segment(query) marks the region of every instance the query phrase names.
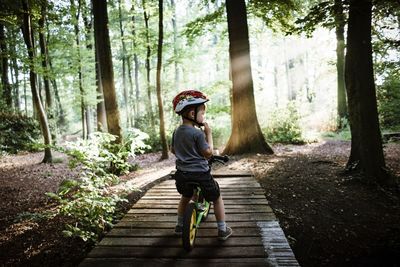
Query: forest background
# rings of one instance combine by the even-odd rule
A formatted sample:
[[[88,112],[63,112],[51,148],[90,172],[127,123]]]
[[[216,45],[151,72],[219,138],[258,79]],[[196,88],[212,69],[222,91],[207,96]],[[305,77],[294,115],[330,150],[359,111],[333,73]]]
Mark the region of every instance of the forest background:
[[[317,140],[319,133],[344,130],[343,134],[349,139],[345,97],[341,97],[338,82],[344,83],[344,73],[337,72],[339,50],[344,49],[344,36],[340,37],[334,11],[340,2],[344,20],[348,7],[346,2],[290,1],[280,3],[257,1],[248,1],[249,40],[251,48],[252,73],[257,116],[262,129],[269,142],[300,142]],[[107,125],[102,106],[102,94],[96,79],[93,19],[91,3],[87,1],[37,1],[31,5],[32,21],[36,43],[34,61],[38,91],[47,115],[53,142],[59,142],[69,136],[78,134],[83,138]],[[230,102],[229,43],[223,1],[178,2],[168,1],[164,5],[161,81],[162,101],[166,134],[170,139],[172,131],[179,123],[179,118],[172,110],[171,100],[180,90],[193,88],[204,91],[211,99],[208,110],[208,119],[213,127],[216,147],[224,147],[231,132]],[[116,96],[123,133],[134,127],[149,134],[152,151],[161,149],[159,126],[160,121],[156,90],[156,71],[159,36],[159,3],[152,1],[121,1],[108,2],[109,26]],[[396,5],[377,0],[373,18],[373,38],[375,77],[377,87],[380,122],[384,130],[394,130],[399,126],[398,41],[398,19]],[[21,115],[36,117],[33,98],[30,88],[28,52],[18,22],[21,18],[19,4],[9,4],[5,1],[3,11],[1,28],[2,56],[2,110],[9,110]],[[13,138],[2,136],[2,151],[15,151]],[[342,41],[343,48],[336,47]]]
[[[109,225],[104,225],[102,219],[111,224],[115,219],[116,203],[123,201],[119,196],[109,196],[102,189],[116,182],[117,176],[136,168],[127,162],[128,157],[142,152],[163,151],[162,158],[168,157],[168,146],[173,130],[181,122],[172,109],[172,98],[183,89],[196,89],[205,92],[211,100],[208,104],[207,119],[213,130],[215,147],[230,154],[241,154],[251,152],[272,153],[267,143],[301,144],[317,142],[323,138],[353,140],[346,170],[350,171],[359,167],[369,175],[376,176],[374,182],[391,185],[395,179],[388,179],[382,151],[382,140],[398,140],[400,124],[400,93],[399,42],[400,8],[398,2],[380,0],[372,1],[265,1],[261,0],[239,1],[93,1],[81,0],[59,1],[2,1],[0,11],[1,75],[0,151],[3,156],[24,151],[45,151],[43,162],[57,162],[63,160],[52,156],[52,151],[58,150],[72,157],[71,161],[86,169],[78,181],[64,180],[59,190],[47,194],[61,205],[57,212],[74,215],[81,225],[67,228],[64,234],[78,236],[85,240],[96,240]],[[94,205],[89,196],[84,194],[85,183],[90,183],[102,200],[98,213],[82,214],[79,208],[68,205],[72,192],[82,194],[76,200],[85,199],[87,205]],[[243,88],[255,101],[239,106],[237,76],[241,63],[252,74]],[[235,64],[234,33],[249,44],[248,50],[242,48],[251,61]],[[251,128],[234,127],[243,114],[254,114]],[[359,43],[369,44],[370,37],[372,46],[364,52]],[[260,128],[261,135],[249,139]],[[357,110],[359,103],[368,103]]]

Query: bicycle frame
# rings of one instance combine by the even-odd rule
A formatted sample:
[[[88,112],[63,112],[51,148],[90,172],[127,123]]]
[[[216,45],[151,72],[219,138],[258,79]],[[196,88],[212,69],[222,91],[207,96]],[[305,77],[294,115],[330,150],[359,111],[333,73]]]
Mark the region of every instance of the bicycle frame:
[[[185,250],[190,251],[194,246],[196,236],[200,223],[206,219],[208,215],[210,209],[211,203],[206,200],[202,194],[201,188],[199,184],[195,182],[190,182],[185,185],[187,186],[191,186],[194,192],[191,200],[187,206],[184,213],[182,235],[182,243]],[[209,160],[210,168],[213,162],[218,161],[222,163],[226,162],[230,159],[226,156],[214,156]]]
[[[198,227],[203,218],[203,216],[209,212],[210,206],[210,202],[208,202],[204,197],[203,198],[201,193],[201,189],[198,185],[194,190],[196,190],[196,193],[194,194],[196,198],[196,202],[195,200],[194,203],[196,207],[197,214],[196,227]],[[201,202],[199,202],[199,198],[200,200],[202,197],[203,201]]]

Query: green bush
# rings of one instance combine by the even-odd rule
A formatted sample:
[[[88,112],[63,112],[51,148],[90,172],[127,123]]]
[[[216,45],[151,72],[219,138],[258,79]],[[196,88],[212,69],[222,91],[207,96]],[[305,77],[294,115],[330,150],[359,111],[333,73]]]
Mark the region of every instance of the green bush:
[[[400,77],[396,77],[396,75],[392,75],[387,78],[382,85],[377,87],[378,108],[380,121],[382,127],[387,128],[392,128],[400,125]]]
[[[0,150],[9,153],[16,153],[19,151],[33,151],[37,143],[37,141],[40,136],[40,127],[37,121],[34,119],[21,114],[11,113],[0,113]]]
[[[110,134],[97,132],[91,135],[91,138],[87,140],[79,140],[73,143],[67,143],[67,148],[59,148],[71,157],[70,166],[72,168],[79,166],[80,170],[79,180],[64,180],[56,193],[47,193],[48,196],[56,200],[59,204],[57,212],[62,215],[69,217],[74,223],[66,223],[66,229],[63,233],[67,236],[77,236],[85,241],[88,240],[96,241],[104,231],[112,226],[112,224],[118,216],[118,203],[128,201],[115,194],[110,194],[108,188],[118,182],[118,178],[117,174],[128,172],[132,167],[127,161],[129,156],[133,156],[137,153],[141,152],[148,146],[143,142],[147,135],[136,129],[130,129],[121,144],[115,144],[116,137]]]
[[[274,143],[297,144],[303,144],[302,132],[300,126],[300,117],[294,103],[290,102],[285,109],[278,109],[273,112],[269,120],[268,126],[262,130],[268,142]]]

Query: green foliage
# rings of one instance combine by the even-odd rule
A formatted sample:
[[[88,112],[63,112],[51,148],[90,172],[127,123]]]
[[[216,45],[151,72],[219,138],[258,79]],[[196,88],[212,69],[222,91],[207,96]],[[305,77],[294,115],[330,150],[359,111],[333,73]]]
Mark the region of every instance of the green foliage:
[[[128,201],[116,194],[110,194],[108,188],[118,182],[118,178],[115,174],[124,173],[130,170],[132,167],[127,161],[129,157],[141,152],[148,146],[143,143],[147,135],[136,129],[130,129],[123,142],[120,144],[115,144],[116,136],[106,133],[94,133],[89,140],[80,140],[74,143],[68,143],[67,148],[62,150],[71,157],[70,163],[70,167],[74,168],[78,166],[81,170],[79,180],[66,180],[61,183],[56,193],[46,193],[49,197],[55,200],[59,203],[58,210],[59,214],[69,217],[73,223],[66,223],[66,229],[63,233],[67,236],[77,236],[83,239],[84,241],[89,240],[96,241],[103,232],[105,230],[111,227],[118,215],[118,203]]]
[[[387,128],[395,127],[400,125],[400,75],[392,75],[387,78],[381,86],[377,86],[377,94],[379,115],[381,126]]]
[[[263,131],[267,140],[272,143],[282,143],[301,144],[305,143],[302,137],[302,132],[300,126],[300,117],[296,108],[293,102],[290,102],[285,109],[278,109],[273,112],[271,117],[267,126]]]
[[[308,13],[304,17],[298,18],[295,22],[295,26],[288,32],[299,34],[302,32],[306,33],[307,36],[310,37],[317,27],[321,26],[326,28],[331,29],[335,27],[335,6],[333,1],[324,1],[316,4],[311,7]]]
[[[4,113],[0,113],[0,150],[9,153],[15,153],[19,151],[34,151],[37,146],[37,140],[40,136],[40,128],[38,122],[32,118],[28,117],[24,115],[13,113],[6,113],[2,112]]]
[[[225,6],[222,6],[213,12],[208,14],[203,17],[198,18],[186,24],[186,25],[183,31],[183,35],[187,37],[189,44],[193,44],[196,38],[204,35],[208,32],[215,30],[215,25],[221,23],[225,22],[226,18],[225,17]]]
[[[290,29],[293,22],[293,15],[295,10],[299,9],[298,5],[295,0],[267,0],[251,0],[248,4],[247,9],[248,13],[252,14],[257,17],[262,19],[265,24],[271,29],[275,31],[286,31],[289,27]]]

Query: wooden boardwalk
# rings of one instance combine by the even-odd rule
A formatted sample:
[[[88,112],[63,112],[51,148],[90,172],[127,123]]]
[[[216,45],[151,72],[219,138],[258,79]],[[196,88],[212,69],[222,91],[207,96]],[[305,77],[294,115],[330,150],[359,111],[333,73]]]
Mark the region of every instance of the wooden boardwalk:
[[[174,180],[167,180],[150,189],[132,208],[125,216],[103,239],[88,255],[80,265],[81,267],[92,266],[227,266],[299,266],[289,246],[286,238],[265,198],[263,190],[251,174],[245,173],[224,174],[214,176],[220,185],[225,205],[227,224],[233,228],[233,235],[225,242],[218,241],[215,218],[212,209],[206,222],[201,223],[196,240],[195,248],[189,253],[182,248],[180,237],[174,236],[174,228],[176,221],[176,208],[180,197],[175,188]]]

